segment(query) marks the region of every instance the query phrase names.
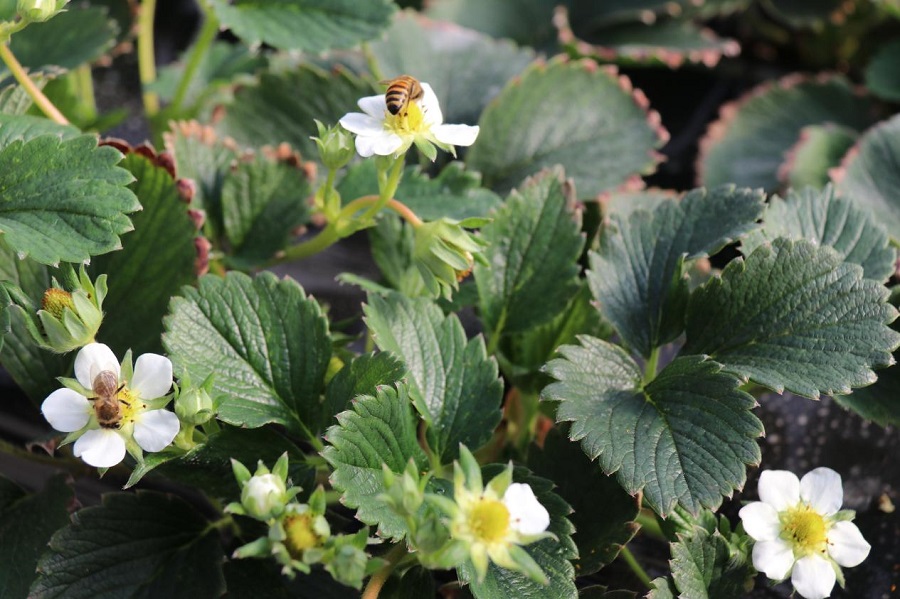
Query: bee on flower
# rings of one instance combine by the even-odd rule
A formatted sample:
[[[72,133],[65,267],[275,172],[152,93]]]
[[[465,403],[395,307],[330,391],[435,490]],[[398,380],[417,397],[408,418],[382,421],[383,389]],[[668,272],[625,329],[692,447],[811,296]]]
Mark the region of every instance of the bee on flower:
[[[361,98],[357,103],[364,113],[349,113],[340,119],[340,125],[356,135],[355,146],[361,157],[376,155],[398,157],[404,153],[414,144],[433,162],[437,155],[436,146],[455,155],[455,146],[469,146],[475,143],[480,127],[461,124],[445,124],[437,97],[430,85],[407,75],[403,75],[393,80],[385,82],[388,86],[388,93]]]

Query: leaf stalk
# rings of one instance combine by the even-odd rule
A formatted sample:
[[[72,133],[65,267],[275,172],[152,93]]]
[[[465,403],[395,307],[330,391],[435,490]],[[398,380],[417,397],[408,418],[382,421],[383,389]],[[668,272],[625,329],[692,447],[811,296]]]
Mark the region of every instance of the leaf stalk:
[[[0,57],[17,81],[23,88],[42,112],[49,118],[55,122],[62,125],[68,125],[69,121],[30,78],[25,70],[13,54],[7,42],[0,45]]]

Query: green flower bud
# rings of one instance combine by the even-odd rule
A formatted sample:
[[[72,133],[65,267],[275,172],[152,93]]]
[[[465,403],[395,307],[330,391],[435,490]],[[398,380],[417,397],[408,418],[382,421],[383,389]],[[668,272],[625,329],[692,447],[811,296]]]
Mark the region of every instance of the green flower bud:
[[[212,375],[199,387],[192,389],[187,381],[187,389],[182,389],[175,400],[175,413],[181,421],[187,424],[196,426],[208,422],[215,414],[215,405],[209,393],[212,383]]]
[[[17,7],[17,12],[23,20],[33,22],[43,22],[48,20],[54,16],[64,7],[68,0],[18,0]]]
[[[77,349],[93,342],[103,320],[102,303],[107,292],[106,275],[100,275],[94,283],[89,279],[83,265],[77,278],[73,270],[68,277],[71,283],[72,291],[67,291],[56,284],[45,291],[40,310],[36,312],[37,323],[30,318],[26,319],[26,325],[33,338],[38,345],[53,352],[64,353]]]
[[[315,120],[318,130],[318,137],[311,137],[315,142],[318,148],[322,162],[328,169],[337,170],[345,166],[353,158],[355,151],[355,147],[352,135],[339,125],[329,128],[317,120]]]
[[[459,282],[469,274],[484,242],[466,231],[464,227],[479,227],[486,223],[486,219],[468,219],[462,222],[445,218],[435,221],[422,224],[415,228],[414,249],[414,260],[429,292],[434,296],[441,295],[449,299],[452,289],[457,289]]]
[[[269,473],[260,475],[254,475],[242,489],[241,502],[248,515],[260,520],[267,520],[280,514],[288,500],[285,482],[276,475]]]

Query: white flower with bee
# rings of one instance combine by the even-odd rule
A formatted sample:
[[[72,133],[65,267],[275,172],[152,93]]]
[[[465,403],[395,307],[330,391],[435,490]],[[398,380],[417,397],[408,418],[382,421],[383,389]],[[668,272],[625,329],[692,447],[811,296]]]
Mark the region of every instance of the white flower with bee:
[[[455,146],[469,146],[475,143],[480,127],[461,124],[444,124],[442,112],[437,97],[430,85],[407,75],[385,82],[388,86],[387,93],[361,98],[357,103],[364,113],[349,113],[340,119],[341,126],[356,135],[355,145],[358,153],[365,158],[373,155],[390,156],[400,156],[414,144],[432,161],[437,157],[436,146],[455,155]]]
[[[90,343],[80,350],[74,363],[75,379],[60,379],[65,386],[51,393],[43,403],[41,409],[45,417],[54,429],[68,434],[62,444],[74,441],[73,454],[92,466],[106,468],[116,465],[124,459],[127,450],[137,461],[143,460],[143,451],[154,452],[160,451],[172,443],[180,428],[180,422],[174,413],[163,409],[169,399],[166,395],[173,385],[173,370],[171,361],[164,356],[150,353],[141,355],[132,366],[129,354],[120,365],[110,347],[100,343]]]

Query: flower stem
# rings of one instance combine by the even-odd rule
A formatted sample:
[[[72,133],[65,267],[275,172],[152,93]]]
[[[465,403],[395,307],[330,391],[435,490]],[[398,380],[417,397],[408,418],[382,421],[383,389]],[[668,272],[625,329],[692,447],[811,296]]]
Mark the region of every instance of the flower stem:
[[[652,582],[649,576],[640,564],[639,564],[634,556],[627,546],[623,546],[619,554],[642,584],[648,589],[652,588]]]
[[[174,112],[180,111],[187,95],[193,78],[208,52],[219,31],[219,23],[213,11],[209,9],[206,2],[199,2],[204,14],[204,22],[196,41],[191,49],[189,57],[175,93],[171,105]]]
[[[80,102],[87,110],[91,119],[97,119],[97,108],[91,69],[90,65],[83,65],[73,71],[76,92]]]
[[[380,592],[390,575],[396,567],[401,559],[407,554],[407,550],[402,542],[394,546],[383,558],[388,562],[371,577],[360,599],[375,599],[379,596]]]
[[[502,309],[496,326],[492,332],[491,332],[486,351],[488,355],[493,355],[496,353],[502,333],[507,317],[507,309],[505,304]]]
[[[36,85],[27,74],[22,66],[15,57],[7,44],[0,44],[0,58],[7,67],[17,81],[23,88],[42,112],[50,119],[59,124],[65,125],[70,124],[68,120]]]
[[[646,509],[642,509],[637,516],[636,521],[640,526],[642,531],[652,537],[668,542],[668,539],[660,526],[659,522],[653,514]]]
[[[142,93],[145,113],[148,117],[153,117],[159,112],[160,106],[158,95],[154,92],[148,91],[147,87],[156,81],[156,73],[154,43],[154,24],[156,8],[156,0],[142,0],[138,20],[138,69],[143,91]]]
[[[372,219],[394,196],[399,185],[400,180],[402,177],[404,165],[404,156],[395,159],[384,185],[380,187],[379,200],[372,205],[362,216],[361,221],[365,223]]]
[[[645,365],[645,369],[643,378],[643,382],[646,384],[653,380],[656,376],[658,367],[659,351],[659,347],[654,347]]]

